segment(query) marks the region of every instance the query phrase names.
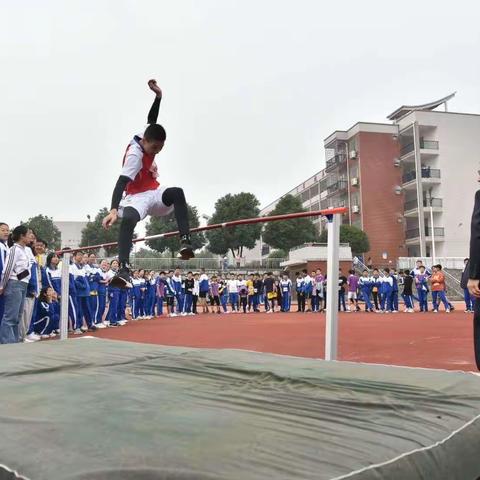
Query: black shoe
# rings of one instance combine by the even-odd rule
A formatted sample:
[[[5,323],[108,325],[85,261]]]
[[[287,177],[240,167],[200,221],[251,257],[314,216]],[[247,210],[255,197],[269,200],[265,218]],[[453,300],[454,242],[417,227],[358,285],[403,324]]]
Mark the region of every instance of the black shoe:
[[[90,332],[93,332],[97,330],[97,327],[96,327],[92,325],[92,326],[88,328],[89,333]]]
[[[177,256],[180,259],[184,260],[188,260],[195,257],[192,245],[191,244],[190,235],[185,235],[181,236],[181,242],[180,250]]]
[[[120,288],[122,289],[127,288],[131,288],[132,286],[130,282],[131,278],[129,266],[124,266],[119,269],[117,274],[111,280],[109,285],[114,288]]]

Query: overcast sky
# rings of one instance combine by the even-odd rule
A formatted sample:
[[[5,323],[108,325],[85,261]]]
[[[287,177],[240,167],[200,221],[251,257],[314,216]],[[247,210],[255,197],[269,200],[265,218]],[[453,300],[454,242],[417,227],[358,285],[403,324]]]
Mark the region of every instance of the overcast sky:
[[[217,197],[246,190],[255,193],[264,206],[324,166],[323,139],[337,129],[346,129],[358,121],[386,122],[386,115],[402,104],[424,103],[457,91],[450,110],[480,113],[480,3],[472,1],[372,1],[244,0],[66,1],[0,0],[2,24],[0,31],[1,86],[0,123],[2,209],[0,219],[13,225],[35,214],[44,213],[58,220],[84,220],[109,204],[112,190],[119,174],[123,153],[132,135],[143,128],[153,96],[145,84],[150,77],[156,78],[164,93],[159,121],[167,128],[167,145],[157,158],[162,184],[184,187],[189,202],[203,214],[211,214]]]

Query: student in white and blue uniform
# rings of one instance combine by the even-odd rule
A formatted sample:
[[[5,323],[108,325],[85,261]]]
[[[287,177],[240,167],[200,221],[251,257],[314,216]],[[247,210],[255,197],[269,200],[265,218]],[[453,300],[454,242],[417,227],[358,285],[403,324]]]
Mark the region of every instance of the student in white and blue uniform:
[[[145,313],[148,318],[153,318],[155,315],[156,293],[156,283],[155,272],[151,270],[146,276],[145,280],[146,284],[145,301]]]
[[[181,313],[183,309],[183,292],[182,279],[181,274],[179,269],[176,269],[171,279],[171,283],[174,291],[175,298],[177,303],[176,308],[176,313]]]
[[[140,308],[142,299],[142,288],[143,282],[141,278],[139,278],[139,273],[136,269],[133,273],[133,277],[131,280],[132,287],[130,293],[130,301],[132,312],[132,319],[135,320],[141,318],[141,312]]]
[[[48,286],[52,288],[56,294],[57,298],[56,300],[52,300],[52,304],[51,308],[56,316],[60,317],[61,280],[61,271],[58,266],[60,260],[56,253],[52,252],[47,255],[46,261],[45,268],[42,269],[42,284],[44,288]]]
[[[107,296],[109,304],[108,308],[107,317],[106,316],[109,327],[116,327],[120,326],[118,316],[120,289],[119,287],[114,287],[108,283],[107,290]],[[115,276],[118,271],[119,267],[119,263],[117,260],[113,260],[110,265],[111,269],[108,274],[109,281]]]
[[[8,254],[9,248],[7,243],[9,234],[9,228],[7,224],[3,222],[0,222],[0,278],[2,274],[5,266],[5,262]],[[0,325],[2,320],[4,310],[4,296],[0,294]]]
[[[371,293],[373,287],[374,281],[373,277],[370,277],[368,270],[364,269],[362,275],[359,279],[359,288],[363,299],[365,303],[365,311],[373,312],[373,305],[370,299]]]
[[[83,254],[77,251],[74,257],[74,262],[71,266],[71,271],[74,276],[75,281],[77,304],[77,324],[75,328],[75,333],[79,334],[84,330],[83,325],[83,319],[84,319],[89,330],[94,330],[95,328],[92,321],[92,315],[90,309],[90,286],[87,277],[87,273],[83,263]]]
[[[32,331],[44,338],[54,337],[56,335],[55,331],[59,329],[59,315],[55,310],[53,302],[53,288],[48,285],[42,289],[39,296],[34,318],[32,322]]]
[[[289,312],[291,305],[291,299],[292,283],[287,274],[284,274],[280,282],[281,298],[281,312]]]

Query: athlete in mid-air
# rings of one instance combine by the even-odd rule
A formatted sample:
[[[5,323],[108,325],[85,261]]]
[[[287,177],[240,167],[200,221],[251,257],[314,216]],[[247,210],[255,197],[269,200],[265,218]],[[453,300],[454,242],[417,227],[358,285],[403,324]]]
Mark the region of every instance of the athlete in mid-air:
[[[103,220],[103,228],[108,228],[121,218],[118,243],[120,268],[117,275],[111,280],[110,284],[115,287],[126,287],[130,281],[130,271],[129,258],[135,226],[148,215],[159,216],[165,216],[174,211],[180,235],[180,243],[179,258],[187,260],[194,256],[190,238],[187,206],[184,193],[181,188],[160,186],[155,156],[162,150],[166,139],[166,133],[163,127],[157,123],[162,91],[155,80],[149,80],[148,85],[156,96],[148,115],[148,126],[143,134],[136,135],[129,144],[124,155],[122,169],[113,192],[110,212]]]

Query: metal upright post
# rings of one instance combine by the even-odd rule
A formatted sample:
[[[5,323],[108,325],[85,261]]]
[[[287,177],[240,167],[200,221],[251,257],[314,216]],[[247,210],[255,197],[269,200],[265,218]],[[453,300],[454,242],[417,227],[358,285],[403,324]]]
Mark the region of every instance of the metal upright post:
[[[328,216],[328,227],[327,270],[327,297],[326,320],[325,349],[325,360],[336,360],[338,347],[338,302],[339,258],[340,224],[341,215],[337,214]]]
[[[70,265],[71,253],[65,252],[62,259],[61,282],[61,302],[60,325],[60,340],[66,340],[68,337],[68,318],[69,296],[69,279]]]

